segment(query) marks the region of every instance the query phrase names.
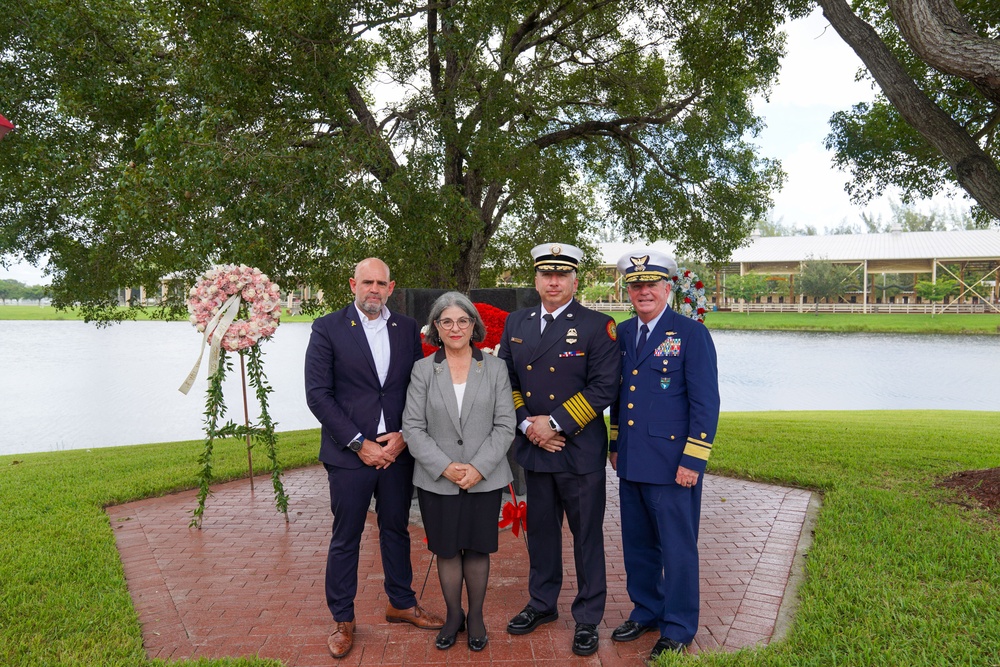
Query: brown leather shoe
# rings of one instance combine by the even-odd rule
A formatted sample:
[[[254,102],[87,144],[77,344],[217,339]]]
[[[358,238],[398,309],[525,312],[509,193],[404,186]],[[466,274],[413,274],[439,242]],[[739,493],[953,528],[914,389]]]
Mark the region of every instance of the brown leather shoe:
[[[391,623],[409,623],[419,628],[423,629],[434,630],[442,628],[444,624],[444,620],[435,614],[422,608],[419,604],[411,608],[402,610],[394,608],[391,603],[387,605],[386,614],[386,620]]]
[[[355,627],[355,621],[348,622],[335,622],[334,631],[328,638],[328,647],[331,653],[334,658],[341,658],[347,655],[351,650],[353,646],[353,635]]]

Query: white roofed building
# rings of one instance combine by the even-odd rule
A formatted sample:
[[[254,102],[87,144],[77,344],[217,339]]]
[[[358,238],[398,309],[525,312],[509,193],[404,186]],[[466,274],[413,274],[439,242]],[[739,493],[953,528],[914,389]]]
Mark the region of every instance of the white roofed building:
[[[810,236],[765,237],[753,236],[747,246],[735,250],[730,261],[715,276],[720,308],[729,305],[725,299],[726,276],[754,273],[775,276],[776,281],[787,282],[761,304],[761,309],[783,309],[777,305],[800,308],[807,300],[795,291],[795,278],[806,260],[821,260],[850,266],[860,290],[843,296],[843,302],[857,306],[856,312],[912,312],[914,308],[902,308],[921,303],[910,288],[899,293],[899,297],[883,300],[877,288],[876,277],[884,275],[913,274],[912,280],[925,279],[935,282],[940,278],[955,280],[959,283],[959,293],[948,302],[954,310],[989,312],[1000,312],[1000,229],[923,232],[903,232]],[[615,243],[603,245],[604,266],[613,268],[618,258],[630,249],[644,244]],[[658,242],[655,246],[673,255],[673,247],[668,242]],[[713,277],[704,275],[703,280],[708,284]]]

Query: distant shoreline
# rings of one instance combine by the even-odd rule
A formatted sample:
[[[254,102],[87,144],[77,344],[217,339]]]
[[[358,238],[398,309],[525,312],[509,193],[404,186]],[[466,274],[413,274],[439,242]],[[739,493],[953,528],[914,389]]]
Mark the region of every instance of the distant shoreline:
[[[803,313],[765,313],[709,312],[705,322],[710,329],[725,330],[856,333],[893,333],[961,335],[1000,335],[1000,314],[964,314],[946,313],[933,316],[926,314],[899,314]],[[83,317],[74,309],[59,311],[50,306],[19,305],[0,305],[0,321],[21,320],[50,321],[82,321]],[[282,322],[312,322],[314,316],[282,314]],[[629,318],[632,314],[625,312],[608,313],[619,322]],[[145,313],[137,313],[136,321],[157,321]]]

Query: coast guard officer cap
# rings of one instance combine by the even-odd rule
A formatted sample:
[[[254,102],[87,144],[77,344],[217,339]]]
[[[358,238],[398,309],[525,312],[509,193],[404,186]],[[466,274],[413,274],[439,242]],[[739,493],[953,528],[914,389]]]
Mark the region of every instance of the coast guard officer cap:
[[[664,279],[669,281],[677,272],[677,265],[674,259],[665,253],[649,247],[645,247],[632,250],[624,254],[617,262],[617,269],[623,276],[624,283],[641,282],[653,282]]]
[[[570,272],[576,270],[584,252],[579,248],[573,245],[556,243],[543,243],[532,248],[531,253],[534,260],[535,272]]]

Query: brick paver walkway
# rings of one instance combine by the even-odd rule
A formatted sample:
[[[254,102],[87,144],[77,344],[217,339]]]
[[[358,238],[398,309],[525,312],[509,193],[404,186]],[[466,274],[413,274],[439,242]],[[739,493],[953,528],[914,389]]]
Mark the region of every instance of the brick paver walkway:
[[[324,572],[331,520],[325,471],[319,466],[286,472],[284,484],[291,497],[289,523],[274,511],[269,478],[256,478],[257,493],[251,496],[248,480],[217,485],[209,501],[201,531],[186,527],[195,506],[195,490],[108,508],[133,602],[141,622],[145,647],[150,658],[168,659],[256,655],[283,660],[290,666],[495,664],[510,665],[642,665],[657,637],[653,632],[630,644],[613,644],[609,634],[630,612],[621,553],[617,479],[609,468],[605,533],[609,593],[599,652],[584,659],[571,654],[573,623],[569,608],[576,587],[569,531],[564,542],[565,576],[558,621],[542,626],[529,636],[512,637],[505,632],[506,622],[526,604],[528,568],[524,540],[502,530],[499,552],[493,556],[486,610],[490,641],[483,653],[472,653],[464,646],[465,634],[449,651],[438,651],[432,644],[437,632],[384,622],[386,604],[374,516],[370,516],[362,544],[354,651],[339,662],[330,657],[325,643],[332,622],[324,598]],[[800,539],[806,534],[811,492],[710,476],[705,481],[701,530],[701,626],[690,651],[731,650],[768,642],[774,633]],[[414,587],[419,594],[432,558],[422,543],[422,527],[412,526]],[[435,568],[428,577],[422,604],[442,614],[444,610]]]

